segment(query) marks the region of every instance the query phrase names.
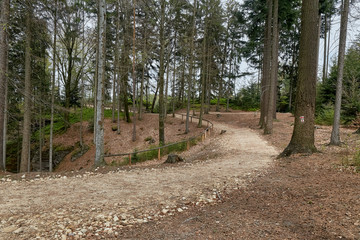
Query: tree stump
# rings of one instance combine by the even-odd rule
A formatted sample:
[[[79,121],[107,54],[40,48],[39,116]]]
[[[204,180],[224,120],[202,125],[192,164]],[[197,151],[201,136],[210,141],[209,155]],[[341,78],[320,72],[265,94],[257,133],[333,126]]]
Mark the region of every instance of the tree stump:
[[[179,156],[175,154],[169,154],[166,161],[165,162],[165,163],[169,163],[171,164],[179,162],[183,162],[184,160]]]

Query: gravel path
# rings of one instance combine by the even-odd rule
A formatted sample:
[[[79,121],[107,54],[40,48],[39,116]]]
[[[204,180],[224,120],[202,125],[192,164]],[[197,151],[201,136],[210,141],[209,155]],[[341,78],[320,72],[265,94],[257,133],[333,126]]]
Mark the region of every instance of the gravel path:
[[[250,129],[237,128],[218,122],[214,122],[215,132],[213,137],[203,147],[203,153],[206,159],[178,165],[171,167],[122,170],[101,174],[91,172],[73,177],[39,178],[31,180],[15,181],[4,179],[0,184],[0,239],[92,239],[103,236],[116,237],[123,227],[154,220],[185,211],[190,204],[200,205],[220,201],[222,193],[239,187],[243,187],[247,179],[257,174],[272,163],[273,156],[279,153]],[[222,130],[226,130],[225,134],[218,134]]]

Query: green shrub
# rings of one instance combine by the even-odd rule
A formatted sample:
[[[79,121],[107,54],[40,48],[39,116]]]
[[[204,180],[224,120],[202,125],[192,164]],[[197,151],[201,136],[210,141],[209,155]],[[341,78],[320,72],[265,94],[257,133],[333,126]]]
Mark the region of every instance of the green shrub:
[[[333,123],[334,113],[334,109],[332,105],[328,104],[329,105],[325,105],[321,111],[317,114],[315,121],[316,124],[323,125],[332,125]]]

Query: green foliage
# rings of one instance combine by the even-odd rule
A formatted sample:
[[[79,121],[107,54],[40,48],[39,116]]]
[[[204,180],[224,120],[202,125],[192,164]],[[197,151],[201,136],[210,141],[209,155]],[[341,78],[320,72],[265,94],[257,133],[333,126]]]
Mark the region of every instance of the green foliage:
[[[219,103],[221,106],[225,106],[227,103],[227,99],[225,98],[220,98],[220,103]],[[217,105],[218,99],[217,98],[215,99],[211,99],[210,104],[213,105]]]
[[[242,88],[237,96],[235,101],[230,100],[230,105],[232,109],[239,109],[247,111],[258,110],[260,107],[260,96],[258,87],[257,83],[251,83],[249,86]]]
[[[316,124],[323,125],[331,125],[333,124],[334,114],[334,106],[330,104],[324,105],[320,112],[316,115],[315,122]]]
[[[131,161],[132,163],[143,162],[145,161],[154,159],[158,157],[158,153],[159,149],[155,149],[159,147],[160,146],[155,145],[151,145],[149,151],[139,153],[137,152],[138,150],[136,148],[131,156]],[[187,148],[187,142],[180,142],[161,149],[160,150],[160,152],[161,156],[169,154],[173,152],[181,152],[186,150]],[[198,140],[194,139],[189,141],[189,145],[190,147],[196,145],[197,141]],[[129,157],[125,157],[123,163],[122,161],[121,165],[125,165],[129,164]]]
[[[360,40],[359,38],[348,51],[345,57],[344,69],[343,86],[343,90],[341,112],[341,120],[345,123],[351,123],[357,116],[360,112],[360,48],[359,44]],[[331,69],[330,75],[323,83],[318,86],[318,90],[316,108],[316,115],[323,119],[324,115],[324,111],[326,118],[330,117],[328,109],[328,105],[333,105],[335,101],[336,88],[337,74],[337,66],[338,65],[334,64]]]

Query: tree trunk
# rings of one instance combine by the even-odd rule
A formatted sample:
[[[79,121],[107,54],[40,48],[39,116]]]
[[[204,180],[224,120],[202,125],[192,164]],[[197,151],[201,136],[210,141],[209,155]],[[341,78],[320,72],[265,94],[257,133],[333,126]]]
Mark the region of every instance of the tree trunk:
[[[142,120],[143,110],[142,112],[143,104],[143,98],[145,75],[146,66],[147,62],[147,39],[146,30],[146,26],[144,26],[144,41],[142,59],[142,76],[140,90],[140,99],[139,108],[138,113],[139,111],[138,119],[141,120]]]
[[[106,0],[99,0],[98,6],[99,8],[98,19],[99,23],[97,45],[98,43],[98,54],[99,60],[98,58],[97,85],[96,110],[95,133],[95,143],[96,147],[95,158],[95,166],[103,164],[104,160],[104,98],[103,100],[104,94],[105,68],[105,54],[106,46],[105,48],[106,38]]]
[[[132,141],[135,142],[136,140],[136,104],[135,106],[136,98],[136,82],[135,63],[136,58],[135,53],[135,32],[136,28],[135,23],[135,8],[136,2],[137,1],[133,0],[133,58],[132,67],[133,85],[133,105],[132,103],[133,111],[133,124]]]
[[[6,94],[7,90],[8,56],[8,47],[9,49],[8,40],[9,38],[7,29],[8,29],[10,9],[10,0],[3,0],[1,5],[2,9],[1,8],[0,29],[0,126],[4,126],[0,128],[0,170],[5,170],[6,164],[6,117],[6,108],[5,106],[7,101]]]
[[[293,134],[289,144],[279,157],[289,156],[294,153],[308,153],[310,154],[317,151],[314,142],[314,129],[316,88],[317,74],[318,52],[319,10],[319,2],[311,0],[303,0],[301,14],[301,31],[300,42],[299,65],[299,75],[295,103],[295,120]]]
[[[83,135],[83,113],[84,105],[85,91],[84,80],[83,67],[81,69],[81,98],[80,121],[80,143],[81,151],[82,151],[84,146]],[[81,38],[82,44],[82,49],[81,62],[81,66],[85,66],[84,65],[85,52],[85,16],[84,3],[82,3],[82,40]]]
[[[205,87],[206,69],[206,44],[207,40],[206,31],[206,26],[205,29],[203,43],[203,52],[202,50],[203,57],[202,55],[203,59],[201,77],[201,103],[199,116],[198,127],[201,128],[202,126],[202,120],[204,112],[205,91]]]
[[[55,90],[55,79],[56,75],[55,70],[56,72],[56,56],[57,28],[57,0],[55,0],[55,7],[54,22],[54,26],[53,47],[53,61],[52,76],[51,97],[51,110],[50,131],[50,135],[49,140],[50,144],[49,149],[49,172],[53,172],[53,135],[54,115],[54,110]]]
[[[267,3],[267,19],[265,25],[264,49],[263,66],[263,70],[261,86],[261,99],[260,120],[259,122],[260,128],[265,128],[266,118],[268,110],[268,106],[270,78],[271,74],[270,75],[271,63],[271,35],[272,23],[272,19],[273,11],[272,13],[273,5],[273,0],[267,0],[266,5]]]
[[[31,124],[31,29],[32,9],[31,2],[27,2],[28,6],[26,16],[26,27],[25,34],[26,38],[25,45],[25,72],[24,105],[24,111],[23,130],[22,137],[23,135],[22,144],[21,159],[20,172],[25,172],[29,170],[30,146]]]
[[[344,0],[342,8],[341,20],[340,33],[339,52],[338,57],[338,70],[336,90],[335,106],[334,113],[334,120],[333,125],[330,142],[330,145],[340,145],[341,141],[340,140],[340,135],[339,131],[340,125],[340,113],[341,109],[342,91],[342,85],[344,70],[344,61],[346,44],[347,26],[348,22],[349,4],[349,0]]]
[[[271,58],[270,83],[268,96],[269,96],[267,113],[264,131],[264,134],[272,134],[273,130],[273,119],[274,111],[276,111],[276,94],[277,86],[278,64],[278,34],[279,36],[278,27],[278,0],[274,0],[273,8],[272,35],[272,41],[271,51],[272,49]]]
[[[187,105],[186,124],[185,134],[189,133],[189,121],[190,107],[191,91],[192,85],[193,79],[192,81],[193,76],[193,72],[194,52],[193,54],[194,48],[194,40],[196,28],[196,12],[197,4],[196,0],[194,0],[193,12],[192,27],[192,31],[190,39],[190,60],[189,73],[188,82],[187,101]]]
[[[326,64],[327,56],[326,58],[327,52],[327,22],[328,24],[327,19],[327,13],[325,13],[324,20],[325,24],[324,31],[324,44],[323,61],[323,70],[322,83],[324,83],[326,78]]]
[[[175,90],[176,74],[176,53],[177,37],[177,33],[175,30],[174,39],[174,54],[173,71],[172,88],[172,116],[175,117]]]
[[[160,59],[159,80],[159,143],[161,144],[165,144],[165,135],[164,116],[164,70],[165,72],[164,65],[164,60],[165,38],[164,34],[165,22],[165,0],[161,0],[161,9],[160,30]]]

